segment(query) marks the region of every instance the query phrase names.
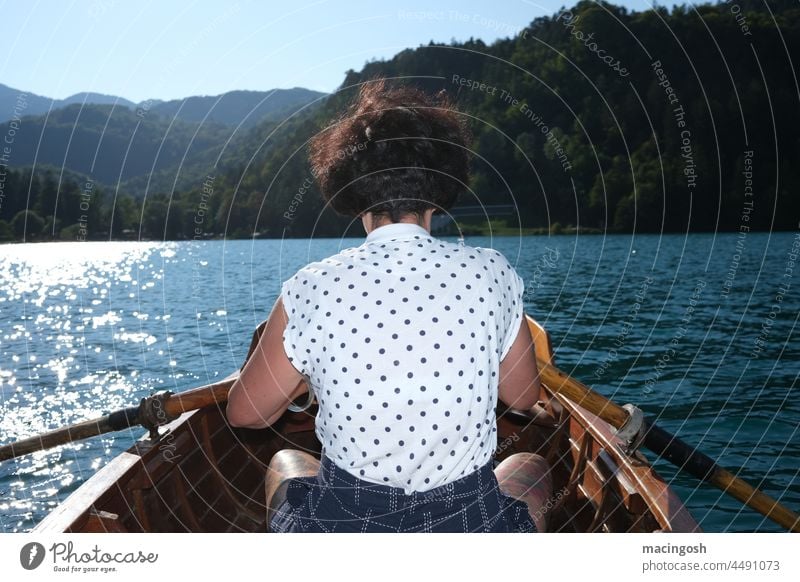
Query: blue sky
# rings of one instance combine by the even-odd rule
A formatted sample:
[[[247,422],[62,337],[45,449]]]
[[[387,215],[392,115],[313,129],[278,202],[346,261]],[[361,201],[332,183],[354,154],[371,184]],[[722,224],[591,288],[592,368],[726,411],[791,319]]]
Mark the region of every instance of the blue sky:
[[[465,40],[471,36],[489,42],[497,38],[514,35],[536,17],[555,13],[562,6],[572,6],[575,2],[543,0],[401,0],[397,1],[335,0],[260,1],[254,0],[181,1],[175,0],[7,0],[0,3],[3,21],[0,84],[59,99],[83,90],[118,95],[137,102],[148,98],[169,99],[201,94],[213,95],[236,89],[264,90],[299,86],[330,92],[342,82],[346,69],[358,70],[370,59],[388,58],[405,48],[436,41]],[[650,9],[650,0],[629,0],[616,3],[637,10]],[[661,1],[660,5],[671,6],[676,2]]]

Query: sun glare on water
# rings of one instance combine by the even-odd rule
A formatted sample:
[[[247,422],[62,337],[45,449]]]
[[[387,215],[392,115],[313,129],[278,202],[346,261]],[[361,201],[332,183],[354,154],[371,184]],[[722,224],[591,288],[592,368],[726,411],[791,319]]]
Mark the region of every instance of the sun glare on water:
[[[103,243],[55,243],[3,245],[0,266],[0,443],[4,444],[98,416],[126,406],[159,387],[152,379],[143,378],[139,371],[154,359],[149,351],[167,346],[164,311],[153,311],[162,291],[164,261],[177,256],[169,243],[107,242]],[[5,531],[17,529],[17,522],[29,526],[34,504],[39,511],[56,505],[75,485],[78,477],[84,478],[76,457],[90,455],[91,463],[84,466],[83,473],[98,468],[137,435],[115,435],[62,447],[4,463],[0,470],[0,495]],[[129,308],[139,302],[136,311]]]

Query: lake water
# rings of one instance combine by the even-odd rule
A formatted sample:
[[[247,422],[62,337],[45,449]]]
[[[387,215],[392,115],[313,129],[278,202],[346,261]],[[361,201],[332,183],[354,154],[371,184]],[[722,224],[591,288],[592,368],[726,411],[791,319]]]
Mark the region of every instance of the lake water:
[[[466,244],[495,247],[510,259],[527,283],[526,310],[550,329],[559,366],[620,404],[632,401],[657,418],[659,423],[794,510],[800,510],[800,405],[797,391],[800,359],[797,323],[800,312],[800,264],[791,263],[800,246],[800,234],[754,234],[639,236],[467,237]],[[178,391],[223,377],[241,365],[254,327],[267,316],[283,282],[305,263],[361,243],[363,239],[319,239],[145,243],[72,243],[0,245],[0,443],[6,443],[136,403],[143,396],[162,388]],[[0,464],[0,532],[27,531],[106,462],[128,447],[143,430],[108,435]],[[777,526],[716,490],[678,473],[669,465],[658,461],[656,467],[677,492],[706,531],[780,531]]]

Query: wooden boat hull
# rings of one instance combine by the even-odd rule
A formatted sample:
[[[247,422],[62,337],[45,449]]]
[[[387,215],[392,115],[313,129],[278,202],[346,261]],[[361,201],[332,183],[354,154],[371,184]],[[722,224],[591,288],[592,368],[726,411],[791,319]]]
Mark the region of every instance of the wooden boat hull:
[[[315,406],[305,412],[287,412],[277,423],[265,430],[235,429],[226,424],[224,409],[215,407],[188,412],[162,429],[163,437],[154,442],[145,437],[99,471],[33,529],[38,532],[262,532],[266,530],[264,482],[269,460],[281,448],[296,448],[320,456],[320,445],[314,433]],[[498,410],[498,444],[495,457],[497,462],[516,452],[538,452],[550,462],[554,482],[553,496],[545,505],[550,531],[582,532],[595,531],[617,532],[700,531],[697,524],[677,496],[639,453],[631,457],[622,452],[612,426],[544,386],[541,402],[529,411]],[[529,317],[528,322],[535,339],[538,358],[553,362],[549,338],[542,327]]]

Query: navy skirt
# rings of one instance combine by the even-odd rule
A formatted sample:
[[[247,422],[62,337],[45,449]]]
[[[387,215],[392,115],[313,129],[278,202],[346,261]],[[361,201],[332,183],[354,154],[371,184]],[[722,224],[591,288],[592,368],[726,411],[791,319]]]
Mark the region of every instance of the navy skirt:
[[[289,481],[285,500],[276,511],[270,523],[272,532],[460,532],[535,532],[536,528],[525,503],[506,495],[500,490],[491,461],[470,475],[431,490],[406,495],[403,489],[373,483],[362,480],[335,465],[331,460],[324,456],[317,476],[296,478]]]

